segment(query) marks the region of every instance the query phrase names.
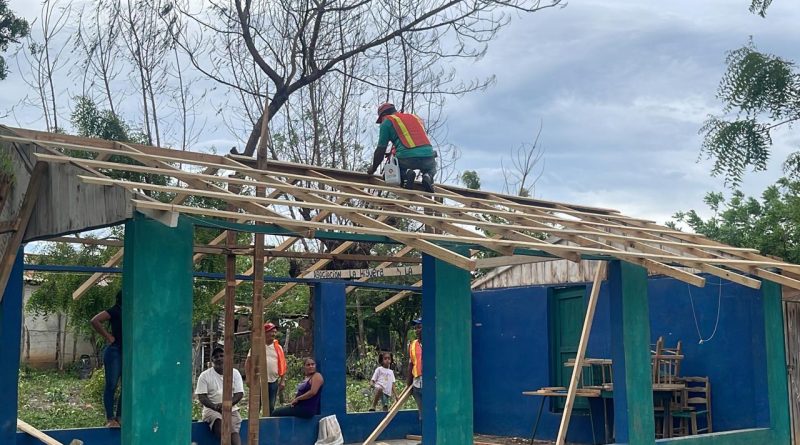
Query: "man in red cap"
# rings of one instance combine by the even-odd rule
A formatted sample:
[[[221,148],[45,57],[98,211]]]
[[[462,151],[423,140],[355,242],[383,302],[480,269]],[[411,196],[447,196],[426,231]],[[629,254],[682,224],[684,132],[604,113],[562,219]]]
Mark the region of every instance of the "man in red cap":
[[[265,347],[267,367],[267,375],[269,399],[269,404],[270,416],[275,408],[276,397],[279,389],[285,388],[285,377],[287,365],[283,349],[275,338],[277,331],[277,327],[273,324],[268,322],[264,324]],[[251,363],[250,358],[252,349],[248,354],[245,364],[245,368],[248,372],[248,386],[251,386],[252,381],[249,376],[254,375],[250,367]],[[251,387],[251,394],[253,390]]]
[[[422,187],[429,192],[434,192],[434,179],[436,168],[435,154],[425,129],[421,118],[414,114],[398,112],[392,103],[384,103],[378,107],[378,117],[377,122],[380,126],[378,143],[374,152],[373,161],[368,173],[373,174],[381,164],[385,156],[388,143],[392,141],[401,172],[404,188],[413,189],[416,176],[415,170],[420,170],[422,177]]]

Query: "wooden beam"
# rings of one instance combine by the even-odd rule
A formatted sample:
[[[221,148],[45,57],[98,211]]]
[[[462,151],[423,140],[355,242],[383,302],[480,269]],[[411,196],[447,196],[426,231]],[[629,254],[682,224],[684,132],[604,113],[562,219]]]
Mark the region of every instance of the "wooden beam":
[[[413,233],[358,226],[343,226],[335,224],[280,219],[261,215],[238,213],[151,202],[147,202],[134,199],[133,203],[136,207],[164,209],[170,209],[183,213],[228,218],[233,217],[246,218],[252,221],[257,221],[288,226],[294,230],[307,231],[311,229],[332,230],[341,230],[345,227],[348,232],[372,235],[390,236],[397,238],[398,242],[410,245],[415,241],[435,241],[473,243],[477,240],[502,246],[511,246],[525,248],[539,249],[543,243],[479,238],[457,237],[453,236],[428,233]],[[800,270],[800,266],[793,265],[779,261],[759,261],[722,258],[706,259],[671,255],[663,255],[624,251],[611,251],[603,249],[574,246],[566,246],[546,244],[551,248],[567,251],[574,251],[582,254],[615,256],[630,261],[637,258],[644,258],[667,262],[678,261],[694,261],[720,265],[729,265],[733,264],[750,266],[787,268],[793,270]],[[458,255],[462,261],[474,271],[475,265],[475,260]]]
[[[579,380],[582,374],[585,357],[594,317],[602,279],[605,274],[606,262],[602,262],[596,269],[586,314],[575,359],[575,365],[573,368],[564,409],[556,441],[556,445],[564,445],[566,442],[566,436],[574,403]]]
[[[408,398],[411,393],[412,387],[410,384],[401,394],[388,412],[385,418],[380,422],[376,428],[367,438],[363,443],[363,445],[369,445],[374,443],[374,442],[390,423]]]
[[[62,443],[18,418],[17,421],[17,429],[37,439],[46,445],[63,445]]]
[[[31,177],[24,198],[15,223],[18,229],[10,235],[6,245],[6,249],[0,261],[0,301],[2,301],[5,287],[8,282],[15,261],[36,202],[38,196],[45,179],[44,177],[48,169],[48,164],[37,162],[31,174]]]
[[[90,278],[83,282],[72,294],[73,299],[77,299],[84,295],[89,289],[106,276],[107,275],[103,273],[98,272],[91,275]],[[105,268],[115,267],[123,259],[124,253],[122,247],[102,266]]]
[[[386,300],[375,307],[375,312],[378,313],[384,310],[393,304],[412,294],[412,291],[402,291]],[[422,285],[422,280],[420,280],[415,283],[412,286],[418,287]]]
[[[449,227],[456,227],[458,231],[450,233],[457,236],[465,236],[480,239],[482,235],[453,225],[458,224],[480,227],[501,232],[510,239],[541,243],[543,251],[575,261],[578,255],[571,256],[559,251],[552,252],[548,251],[550,244],[520,232],[521,231],[534,231],[556,235],[566,238],[570,235],[592,236],[627,243],[633,241],[642,243],[657,242],[652,239],[601,231],[592,227],[581,230],[557,228],[535,220],[547,216],[542,214],[518,213],[505,212],[504,218],[520,222],[518,224],[493,222],[480,220],[464,212],[465,208],[444,206],[443,213],[457,213],[469,219],[462,219],[422,214],[409,209],[404,212],[389,211],[380,208],[356,207],[318,202],[296,201],[245,196],[232,196],[228,193],[151,184],[146,183],[81,176],[82,181],[90,184],[117,185],[133,190],[140,189],[172,193],[189,192],[194,195],[227,200],[243,203],[256,203],[271,205],[327,210],[333,213],[354,214],[369,214],[411,219],[427,224],[438,225],[446,230],[441,224],[446,222]],[[684,248],[704,246],[678,241],[664,240],[657,243]],[[751,252],[755,249],[724,246],[718,249],[730,252]],[[483,204],[478,204],[479,208],[471,207],[468,211],[479,212],[488,211]],[[296,189],[307,190],[293,185],[294,192],[286,190],[287,194],[296,193]],[[320,199],[318,189],[308,192]],[[569,225],[569,220],[559,220],[559,224]],[[406,208],[392,201],[391,206]],[[354,194],[360,199],[367,200],[363,195]],[[610,225],[612,229],[622,227],[617,225]],[[421,205],[412,201],[411,205]]]

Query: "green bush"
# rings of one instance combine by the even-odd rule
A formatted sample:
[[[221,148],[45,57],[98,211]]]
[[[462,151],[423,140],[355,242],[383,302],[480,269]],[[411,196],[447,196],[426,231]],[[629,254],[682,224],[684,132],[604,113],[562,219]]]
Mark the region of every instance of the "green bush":
[[[105,382],[104,368],[100,368],[95,370],[89,379],[83,381],[86,383],[82,390],[82,395],[84,399],[92,402],[102,404],[103,402],[103,397]]]

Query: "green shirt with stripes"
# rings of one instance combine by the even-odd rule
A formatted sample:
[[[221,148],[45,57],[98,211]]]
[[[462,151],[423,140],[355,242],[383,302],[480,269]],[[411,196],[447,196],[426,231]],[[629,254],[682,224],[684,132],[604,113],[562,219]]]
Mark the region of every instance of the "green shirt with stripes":
[[[431,145],[423,145],[410,149],[402,144],[392,123],[389,119],[384,119],[380,126],[379,137],[377,147],[385,149],[388,145],[389,142],[392,142],[396,148],[396,155],[398,159],[418,157],[434,157],[433,149]]]

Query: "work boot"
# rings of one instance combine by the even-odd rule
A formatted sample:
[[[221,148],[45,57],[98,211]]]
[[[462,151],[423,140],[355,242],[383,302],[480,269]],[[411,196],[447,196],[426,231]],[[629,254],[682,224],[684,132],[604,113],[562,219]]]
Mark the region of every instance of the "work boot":
[[[416,177],[416,173],[413,169],[408,169],[405,173],[404,177],[405,185],[404,183],[404,188],[411,190],[414,188],[414,184]]]
[[[421,179],[424,190],[430,193],[434,193],[434,184],[433,179],[430,174],[426,173],[422,175],[422,179]]]

